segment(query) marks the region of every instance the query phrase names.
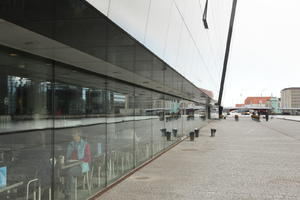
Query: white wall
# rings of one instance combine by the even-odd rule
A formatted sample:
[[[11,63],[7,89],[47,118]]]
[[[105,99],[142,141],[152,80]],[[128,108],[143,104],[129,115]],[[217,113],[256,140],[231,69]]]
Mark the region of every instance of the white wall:
[[[209,30],[204,29],[202,21],[202,16],[206,0],[87,0],[87,1],[147,47],[158,56],[196,85],[214,91],[215,97],[217,97],[220,81],[224,54],[231,9],[232,4],[232,0],[209,0],[208,11],[208,18]]]

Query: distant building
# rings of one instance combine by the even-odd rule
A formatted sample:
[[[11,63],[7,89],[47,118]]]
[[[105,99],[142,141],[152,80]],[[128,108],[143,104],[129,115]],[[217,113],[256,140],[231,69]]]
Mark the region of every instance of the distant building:
[[[277,114],[281,113],[280,104],[280,98],[275,97],[271,97],[267,102],[268,107],[270,107],[271,111],[271,113],[276,114]]]
[[[281,108],[283,113],[290,114],[300,114],[300,87],[289,87],[291,88],[286,88],[281,91]]]
[[[245,107],[251,107],[264,108],[269,107],[268,105],[268,101],[272,98],[270,97],[247,97],[245,100],[244,105],[245,103]]]
[[[276,110],[276,114],[279,108],[278,99],[274,97],[247,97],[244,102],[244,104],[237,104],[236,103],[235,108],[227,108],[227,110],[238,110],[241,112],[245,112],[253,110],[258,111],[262,113],[268,112],[275,113],[272,109]],[[277,105],[276,103],[277,101]]]

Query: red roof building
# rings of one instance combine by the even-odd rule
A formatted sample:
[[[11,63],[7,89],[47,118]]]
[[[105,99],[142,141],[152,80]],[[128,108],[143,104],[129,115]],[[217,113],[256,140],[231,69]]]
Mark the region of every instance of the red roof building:
[[[240,108],[245,106],[245,104],[236,104],[236,106],[234,107]]]
[[[267,104],[268,100],[272,99],[270,98],[272,97],[247,97],[245,100],[245,105],[250,105],[263,104]]]

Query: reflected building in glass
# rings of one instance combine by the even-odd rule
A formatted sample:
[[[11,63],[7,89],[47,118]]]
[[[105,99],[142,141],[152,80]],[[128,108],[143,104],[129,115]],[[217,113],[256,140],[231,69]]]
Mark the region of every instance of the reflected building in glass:
[[[178,14],[172,12],[177,1],[169,1],[164,6],[169,8],[169,31],[165,32],[166,40],[157,40],[159,45],[165,44],[165,51],[155,48],[155,38],[149,38],[148,34],[155,34],[151,28],[152,10],[156,8],[158,1],[131,1],[131,10],[147,7],[144,12],[149,14],[147,19],[134,17],[135,13],[123,18],[122,8],[132,13],[129,7],[119,0],[95,1],[73,0],[23,0],[19,1],[3,0],[0,4],[0,169],[6,169],[5,180],[1,175],[0,199],[89,199],[125,175],[179,141],[190,132],[205,125],[210,115],[209,111],[214,102],[211,98],[196,86],[191,75],[198,73],[209,89],[214,77],[219,75],[204,69],[195,52],[190,51],[194,58],[180,66],[183,36],[177,39],[179,44],[172,50],[168,47],[173,18]],[[210,56],[204,64],[209,67],[210,59],[215,59],[217,64],[223,56]],[[201,12],[201,2],[195,1],[199,7],[192,12]],[[199,48],[198,43],[204,38],[198,38],[193,48]],[[224,16],[229,17],[229,13],[225,10],[219,17]],[[200,21],[197,26],[201,32],[203,28]],[[208,57],[204,48],[202,57]],[[218,44],[222,46],[222,35]],[[171,132],[171,138],[167,137],[167,132]],[[179,22],[183,25],[182,19],[178,18]],[[178,60],[174,65],[173,59]],[[196,66],[201,67],[195,71]],[[146,21],[138,23],[142,19]]]

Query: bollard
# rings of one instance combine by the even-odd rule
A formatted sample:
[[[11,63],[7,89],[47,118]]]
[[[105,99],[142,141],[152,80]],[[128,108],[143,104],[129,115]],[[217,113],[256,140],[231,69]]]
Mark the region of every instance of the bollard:
[[[190,141],[194,141],[195,133],[194,131],[193,131],[189,133],[190,139]]]
[[[195,130],[195,137],[199,137],[199,131],[200,131],[197,127]]]
[[[167,141],[171,141],[171,132],[169,131],[166,132]]]
[[[216,129],[211,129],[211,137],[214,137],[216,132]]]
[[[162,136],[166,136],[166,128],[161,128],[163,129],[160,129],[162,133]]]
[[[178,137],[177,136],[178,129],[172,129],[173,135],[174,137]]]
[[[234,116],[235,120],[235,121],[239,121],[239,116],[237,115]]]

